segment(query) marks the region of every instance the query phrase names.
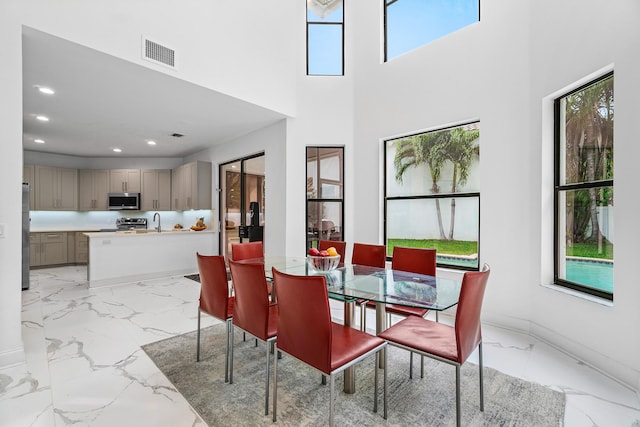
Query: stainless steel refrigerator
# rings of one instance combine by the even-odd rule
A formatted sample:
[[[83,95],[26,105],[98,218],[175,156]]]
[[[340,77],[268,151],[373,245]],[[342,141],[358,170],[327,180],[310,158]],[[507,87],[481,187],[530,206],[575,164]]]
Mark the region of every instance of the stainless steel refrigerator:
[[[30,187],[28,183],[23,183],[22,186],[22,290],[29,289],[29,285],[30,277],[29,273],[30,263],[30,216],[29,218],[30,202],[29,196],[30,194]]]

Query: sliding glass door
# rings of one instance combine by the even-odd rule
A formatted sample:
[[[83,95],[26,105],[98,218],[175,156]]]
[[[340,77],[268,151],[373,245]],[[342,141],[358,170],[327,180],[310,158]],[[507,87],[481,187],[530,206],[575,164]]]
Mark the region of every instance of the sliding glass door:
[[[264,153],[256,155],[247,157],[230,162],[221,165],[219,182],[221,183],[220,208],[221,216],[220,251],[222,255],[231,256],[231,244],[247,241],[263,241],[265,218],[265,180]]]

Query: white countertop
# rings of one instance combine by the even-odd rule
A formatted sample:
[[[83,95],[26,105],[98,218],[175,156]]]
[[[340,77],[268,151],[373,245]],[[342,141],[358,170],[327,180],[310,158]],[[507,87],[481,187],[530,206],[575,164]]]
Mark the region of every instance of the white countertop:
[[[149,229],[145,230],[130,230],[111,232],[86,232],[84,234],[91,238],[131,237],[146,236],[176,236],[192,234],[213,234],[215,231],[207,229],[200,231],[194,231],[189,229],[175,230],[164,230],[160,233],[153,229]]]
[[[31,227],[29,231],[32,233],[44,233],[67,232],[97,232],[101,229],[98,227],[79,227],[59,228],[53,229],[49,228],[45,228]]]

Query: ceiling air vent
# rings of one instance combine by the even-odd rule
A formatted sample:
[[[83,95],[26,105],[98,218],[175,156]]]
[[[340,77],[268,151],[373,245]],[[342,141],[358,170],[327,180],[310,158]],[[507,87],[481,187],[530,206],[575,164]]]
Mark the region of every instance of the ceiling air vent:
[[[143,58],[152,62],[159,63],[170,67],[175,68],[175,51],[172,49],[150,40],[143,37]]]

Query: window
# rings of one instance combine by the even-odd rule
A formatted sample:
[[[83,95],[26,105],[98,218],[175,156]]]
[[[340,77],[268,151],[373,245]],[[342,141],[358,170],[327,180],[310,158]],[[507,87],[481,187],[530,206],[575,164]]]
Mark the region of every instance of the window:
[[[343,191],[344,167],[344,147],[307,147],[306,152],[307,171],[306,194],[307,202],[306,206],[307,224],[307,250],[311,247],[317,247],[319,240],[330,240],[343,241],[344,233],[343,229],[344,217]]]
[[[385,40],[385,62],[444,36],[480,20],[480,0],[384,0]]]
[[[579,88],[555,100],[555,221],[555,260],[554,279],[557,284],[610,300],[613,298],[613,169],[614,81],[612,73]]]
[[[479,270],[480,201],[478,168],[480,147],[480,125],[476,122],[385,141],[385,237],[388,255],[392,255],[394,246],[437,248],[437,265],[469,270]]]
[[[343,0],[307,0],[307,75],[328,75],[337,76],[344,75],[344,13]]]

